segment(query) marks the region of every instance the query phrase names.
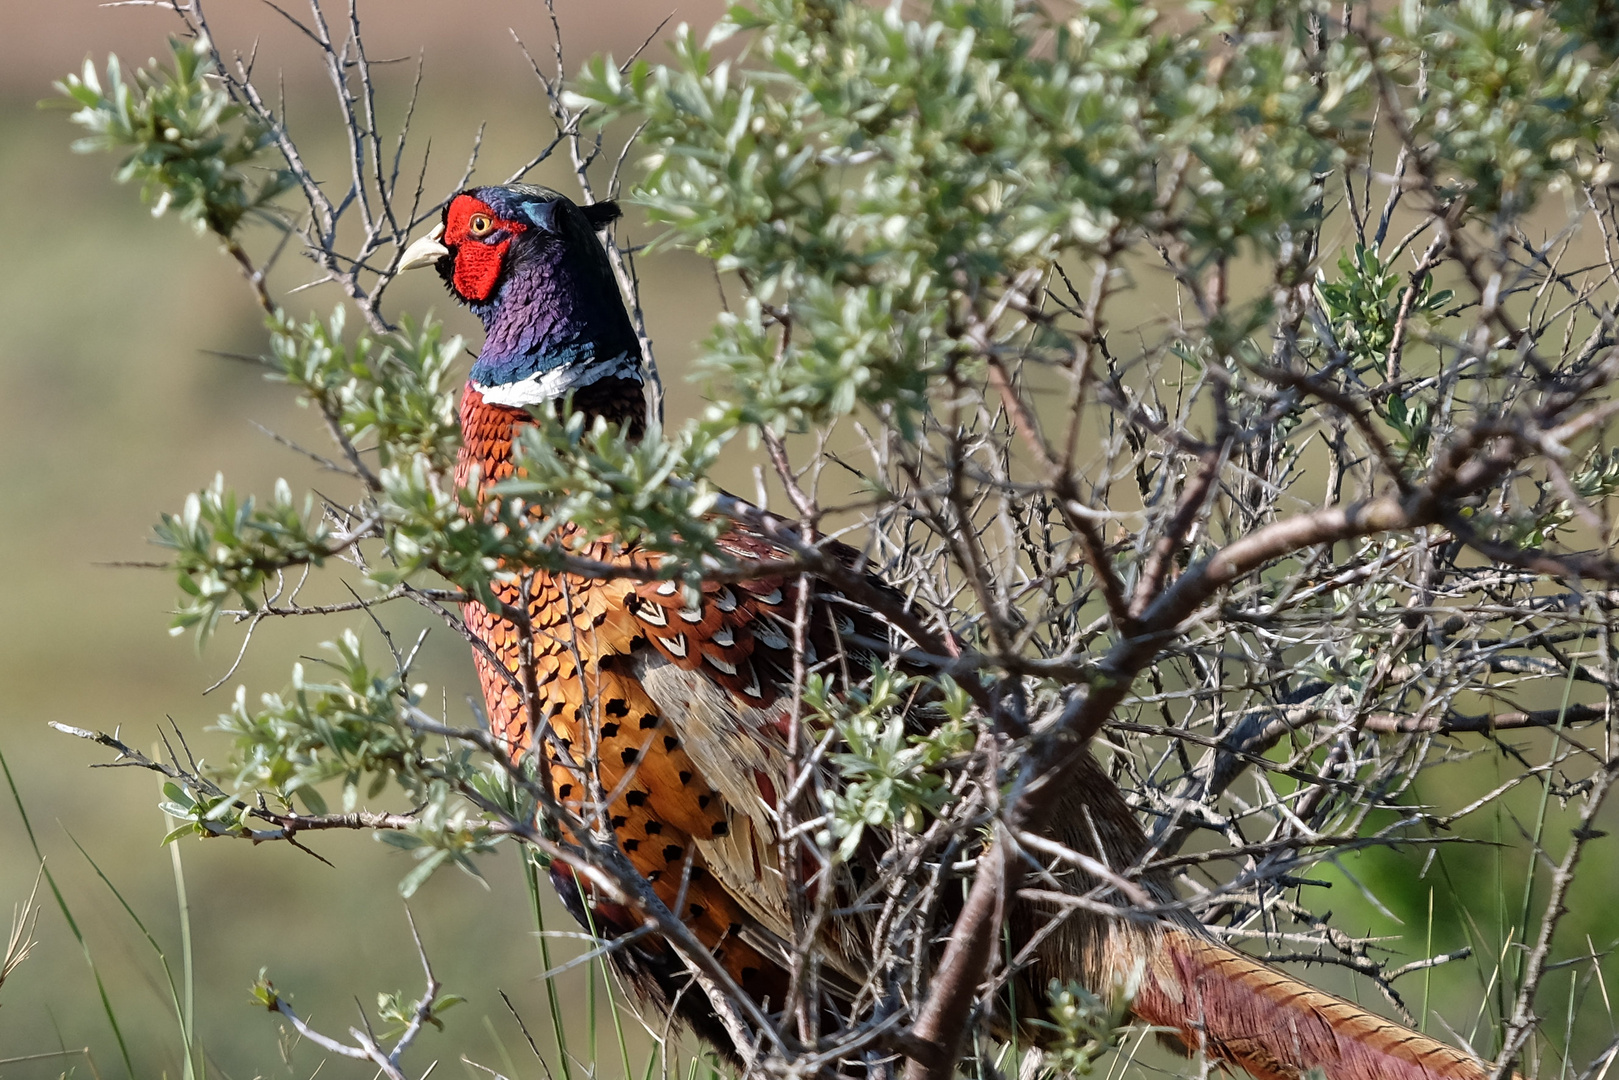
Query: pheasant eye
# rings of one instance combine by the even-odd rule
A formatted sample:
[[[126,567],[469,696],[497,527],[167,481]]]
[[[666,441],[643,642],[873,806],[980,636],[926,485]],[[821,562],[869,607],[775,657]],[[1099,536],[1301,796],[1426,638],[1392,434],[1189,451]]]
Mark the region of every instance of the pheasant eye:
[[[482,237],[487,235],[493,230],[494,224],[493,219],[488,215],[480,213],[471,216],[468,222],[468,233],[474,237]]]

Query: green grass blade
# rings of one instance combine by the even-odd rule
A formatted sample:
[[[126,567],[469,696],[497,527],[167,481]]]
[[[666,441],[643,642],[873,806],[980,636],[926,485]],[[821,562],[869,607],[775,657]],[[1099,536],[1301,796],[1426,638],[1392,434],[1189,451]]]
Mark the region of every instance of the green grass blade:
[[[1418,1030],[1425,1033],[1429,1010],[1432,973],[1433,969],[1431,965],[1424,971],[1424,980],[1420,1021]],[[1430,885],[1428,903],[1426,940],[1424,958],[1432,960],[1433,954],[1434,889]]]
[[[178,841],[169,843],[175,881],[182,945],[182,968],[184,975],[184,1007],[182,1025],[185,1041],[186,1059],[185,1080],[195,1080],[199,1073],[200,1057],[195,1042],[195,999],[194,962],[188,897]]]
[[[624,1077],[628,1080],[635,1075],[630,1063],[622,1021],[614,991],[607,953],[602,950],[593,966],[599,973],[605,989],[622,1063]],[[593,939],[599,942],[603,941],[594,920],[593,912],[582,882],[575,878],[581,909],[585,912],[587,929]],[[591,1033],[591,1062],[598,1061],[596,1038],[596,979],[593,973],[590,980],[589,1021]]]
[[[191,1027],[187,1013],[183,1008],[181,997],[165,951],[118,889],[79,841],[68,831],[67,836],[133,921],[158,958],[165,974],[186,1057],[187,1078],[191,1076],[192,1046]]]
[[[621,1058],[625,1079],[629,1080],[634,1074],[630,1061],[620,1008],[613,987],[613,977],[606,952],[598,957],[597,964],[606,993],[608,1006],[613,1023],[617,1043]],[[592,935],[599,938],[593,914],[589,914],[589,930]],[[588,914],[591,910],[587,902],[583,908]]]
[[[0,752],[0,766],[33,850],[57,904],[74,937],[81,947],[94,979],[103,1010],[116,1041],[128,1076],[134,1080],[135,1074],[130,1053],[103,980],[84,936],[46,862],[4,755]]]
[[[612,1019],[617,1043],[620,1053],[626,1080],[634,1076],[631,1065],[620,1007],[613,988],[612,974],[608,967],[608,961],[605,953],[598,961],[606,990],[608,1005]]]
[[[529,890],[532,916],[536,925],[543,971],[551,971],[552,965],[542,907],[538,864],[532,854],[525,850],[523,856],[526,872],[524,876]],[[546,992],[554,1034],[559,1052],[559,1059],[563,1080],[572,1080],[570,1055],[568,1051],[560,1003],[553,979],[546,979]]]
[[[648,1057],[646,1069],[641,1080],[652,1080],[657,1071],[660,1060],[664,1054],[664,1045],[662,1041],[654,1042],[652,1050]]]
[[[493,1042],[500,1057],[506,1076],[514,1078],[520,1075],[516,1064],[488,1014],[482,1017],[483,1025],[492,1042]]]
[[[589,1034],[589,1060],[593,1067],[599,1062],[597,1004],[597,981],[593,966],[586,971],[587,985],[587,1030]],[[592,927],[592,935],[594,938],[594,931]]]

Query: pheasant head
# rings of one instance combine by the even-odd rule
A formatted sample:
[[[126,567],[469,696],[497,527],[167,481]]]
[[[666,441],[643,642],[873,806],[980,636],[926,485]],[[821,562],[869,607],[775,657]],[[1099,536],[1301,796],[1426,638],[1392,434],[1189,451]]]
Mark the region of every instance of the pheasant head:
[[[526,185],[473,187],[455,196],[446,206],[441,224],[404,251],[399,269],[434,266],[453,295],[482,320],[486,340],[470,375],[470,386],[487,405],[520,409],[555,405],[572,395],[575,408],[640,429],[644,421],[644,389],[639,342],[624,307],[605,251],[596,233],[620,215],[616,203],[604,202],[581,207],[551,189]]]

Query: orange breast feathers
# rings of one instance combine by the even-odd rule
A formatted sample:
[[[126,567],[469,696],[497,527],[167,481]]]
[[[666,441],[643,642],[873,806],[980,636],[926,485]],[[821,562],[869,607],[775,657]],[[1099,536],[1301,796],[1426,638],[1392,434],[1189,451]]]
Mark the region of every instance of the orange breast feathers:
[[[493,588],[503,606],[528,613],[528,630],[473,601],[464,606],[491,730],[516,756],[535,751],[544,762],[555,799],[583,828],[612,832],[636,868],[673,910],[684,875],[687,891],[680,914],[744,985],[762,980],[759,991],[780,1001],[780,976],[790,962],[792,933],[777,841],[777,793],[787,790],[786,702],[779,691],[792,669],[790,609],[779,581],[706,586],[696,598],[674,583],[609,580],[525,570]],[[469,387],[461,407],[464,441],[457,472],[460,483],[470,482],[475,468],[482,486],[512,476],[511,438],[528,418],[523,411],[486,403]],[[608,540],[585,545],[578,554],[602,562],[628,562],[632,555]],[[570,529],[555,534],[567,544]]]

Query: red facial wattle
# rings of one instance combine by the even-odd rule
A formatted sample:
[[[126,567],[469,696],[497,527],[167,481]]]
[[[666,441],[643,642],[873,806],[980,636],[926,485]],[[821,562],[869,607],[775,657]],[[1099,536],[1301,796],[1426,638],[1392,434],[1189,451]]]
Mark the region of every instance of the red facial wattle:
[[[527,224],[502,218],[486,203],[470,195],[461,194],[452,202],[447,212],[442,242],[454,253],[453,288],[463,299],[473,302],[486,301],[491,297],[501,277],[505,256],[514,235],[528,229]],[[473,235],[471,227],[474,219],[481,216],[493,223],[478,236]]]

